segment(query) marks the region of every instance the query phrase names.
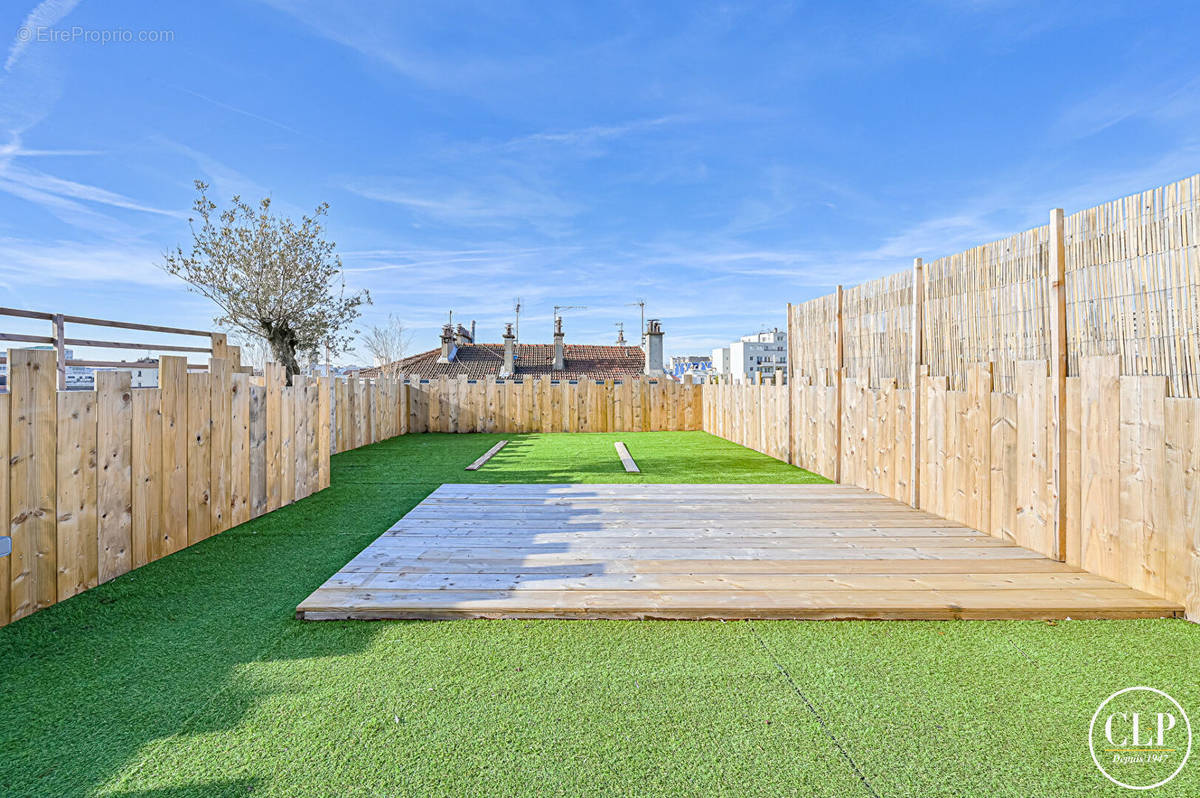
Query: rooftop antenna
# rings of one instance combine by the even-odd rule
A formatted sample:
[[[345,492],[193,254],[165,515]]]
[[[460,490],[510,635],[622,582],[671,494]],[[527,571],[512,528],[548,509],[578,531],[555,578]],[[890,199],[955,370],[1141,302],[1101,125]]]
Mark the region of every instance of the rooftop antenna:
[[[516,297],[514,303],[515,320],[514,327],[514,336],[515,342],[519,342],[519,319],[522,305],[521,304],[521,297]]]
[[[557,305],[553,305],[553,318],[556,323],[561,317],[560,311],[565,310],[587,310],[586,306]]]
[[[641,310],[641,328],[640,345],[645,346],[645,302],[644,298],[640,298],[636,301],[628,304],[625,306],[639,306]]]
[[[623,322],[616,322],[615,325],[618,329],[618,337],[616,341],[616,345],[623,346],[627,344],[627,342],[624,337]]]

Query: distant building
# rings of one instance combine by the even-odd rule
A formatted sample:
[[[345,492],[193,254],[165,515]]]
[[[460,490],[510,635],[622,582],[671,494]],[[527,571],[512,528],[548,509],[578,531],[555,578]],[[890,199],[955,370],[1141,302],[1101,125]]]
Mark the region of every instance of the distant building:
[[[727,377],[730,373],[730,349],[727,345],[726,347],[718,348],[713,350],[711,359],[712,367],[712,374],[716,376],[722,376]]]
[[[135,388],[144,387],[151,388],[158,387],[158,375],[159,369],[157,360],[148,358],[140,360],[135,363],[131,364],[130,370],[131,374],[131,385]]]
[[[713,350],[714,372],[737,383],[752,382],[757,374],[765,380],[774,378],[776,371],[787,372],[787,333],[776,328],[772,330],[744,336],[727,346]]]
[[[713,362],[711,356],[701,355],[692,355],[690,356],[676,356],[671,358],[669,370],[670,375],[683,382],[703,382],[713,371]]]
[[[509,324],[500,343],[476,343],[471,332],[460,325],[455,329],[448,325],[444,326],[439,347],[401,360],[387,366],[370,368],[359,372],[360,376],[371,377],[386,373],[424,378],[451,377],[466,377],[470,379],[544,377],[563,380],[596,379],[628,380],[646,376],[665,376],[662,359],[662,332],[657,320],[650,320],[645,351],[637,346],[566,344],[561,318],[558,318],[552,344],[518,344]]]
[[[68,365],[65,372],[65,384],[66,390],[92,390],[94,386],[94,368],[85,366]],[[0,385],[7,386],[7,363],[0,363]],[[49,344],[22,348],[28,349],[53,351],[54,347]],[[74,350],[68,348],[64,350],[65,360],[75,360]]]
[[[312,364],[302,370],[306,376],[314,377],[329,376],[337,377],[360,373],[368,370],[368,367],[357,365],[342,365],[344,366],[331,365],[327,368],[324,364]]]

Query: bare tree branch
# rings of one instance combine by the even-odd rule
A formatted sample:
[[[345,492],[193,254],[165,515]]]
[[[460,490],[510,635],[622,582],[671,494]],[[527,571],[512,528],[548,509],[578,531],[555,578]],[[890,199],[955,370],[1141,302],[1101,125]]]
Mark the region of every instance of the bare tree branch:
[[[400,369],[399,361],[403,359],[411,341],[412,337],[398,318],[389,314],[387,323],[383,325],[372,325],[362,337],[363,345],[373,357],[383,376],[390,378],[396,378]]]
[[[195,180],[198,196],[193,205],[195,217],[189,220],[194,242],[188,254],[180,247],[165,255],[161,268],[187,282],[191,290],[213,301],[222,312],[213,322],[264,340],[287,372],[288,380],[299,371],[297,353],[311,357],[323,346],[338,354],[348,351],[359,331],[350,327],[361,314],[360,307],[372,302],[366,289],[347,296],[342,265],[333,242],[324,239],[320,218],[328,214],[328,203],[320,204],[312,216],[305,215],[298,221],[270,214],[271,198],[263,198],[256,208],[235,195],[229,208],[221,209],[207,197],[208,184]]]

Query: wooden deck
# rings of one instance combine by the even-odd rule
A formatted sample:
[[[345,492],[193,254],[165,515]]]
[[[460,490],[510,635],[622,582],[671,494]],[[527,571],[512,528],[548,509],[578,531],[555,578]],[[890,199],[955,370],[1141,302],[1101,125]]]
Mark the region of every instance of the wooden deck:
[[[497,485],[446,484],[434,492],[298,606],[298,617],[307,619],[590,618],[740,619],[744,618],[985,619],[1127,618],[1171,616],[1183,612],[1181,607],[867,491],[843,485]]]

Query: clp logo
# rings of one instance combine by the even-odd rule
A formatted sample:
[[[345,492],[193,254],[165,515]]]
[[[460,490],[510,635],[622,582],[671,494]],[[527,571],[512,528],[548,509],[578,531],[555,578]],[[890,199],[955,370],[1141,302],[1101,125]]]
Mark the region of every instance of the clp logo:
[[[1191,753],[1192,733],[1190,722],[1181,705],[1165,692],[1150,687],[1138,686],[1123,689],[1109,696],[1098,708],[1093,716],[1089,730],[1089,744],[1093,761],[1104,776],[1117,785],[1133,790],[1148,790],[1170,782],[1182,769]]]

